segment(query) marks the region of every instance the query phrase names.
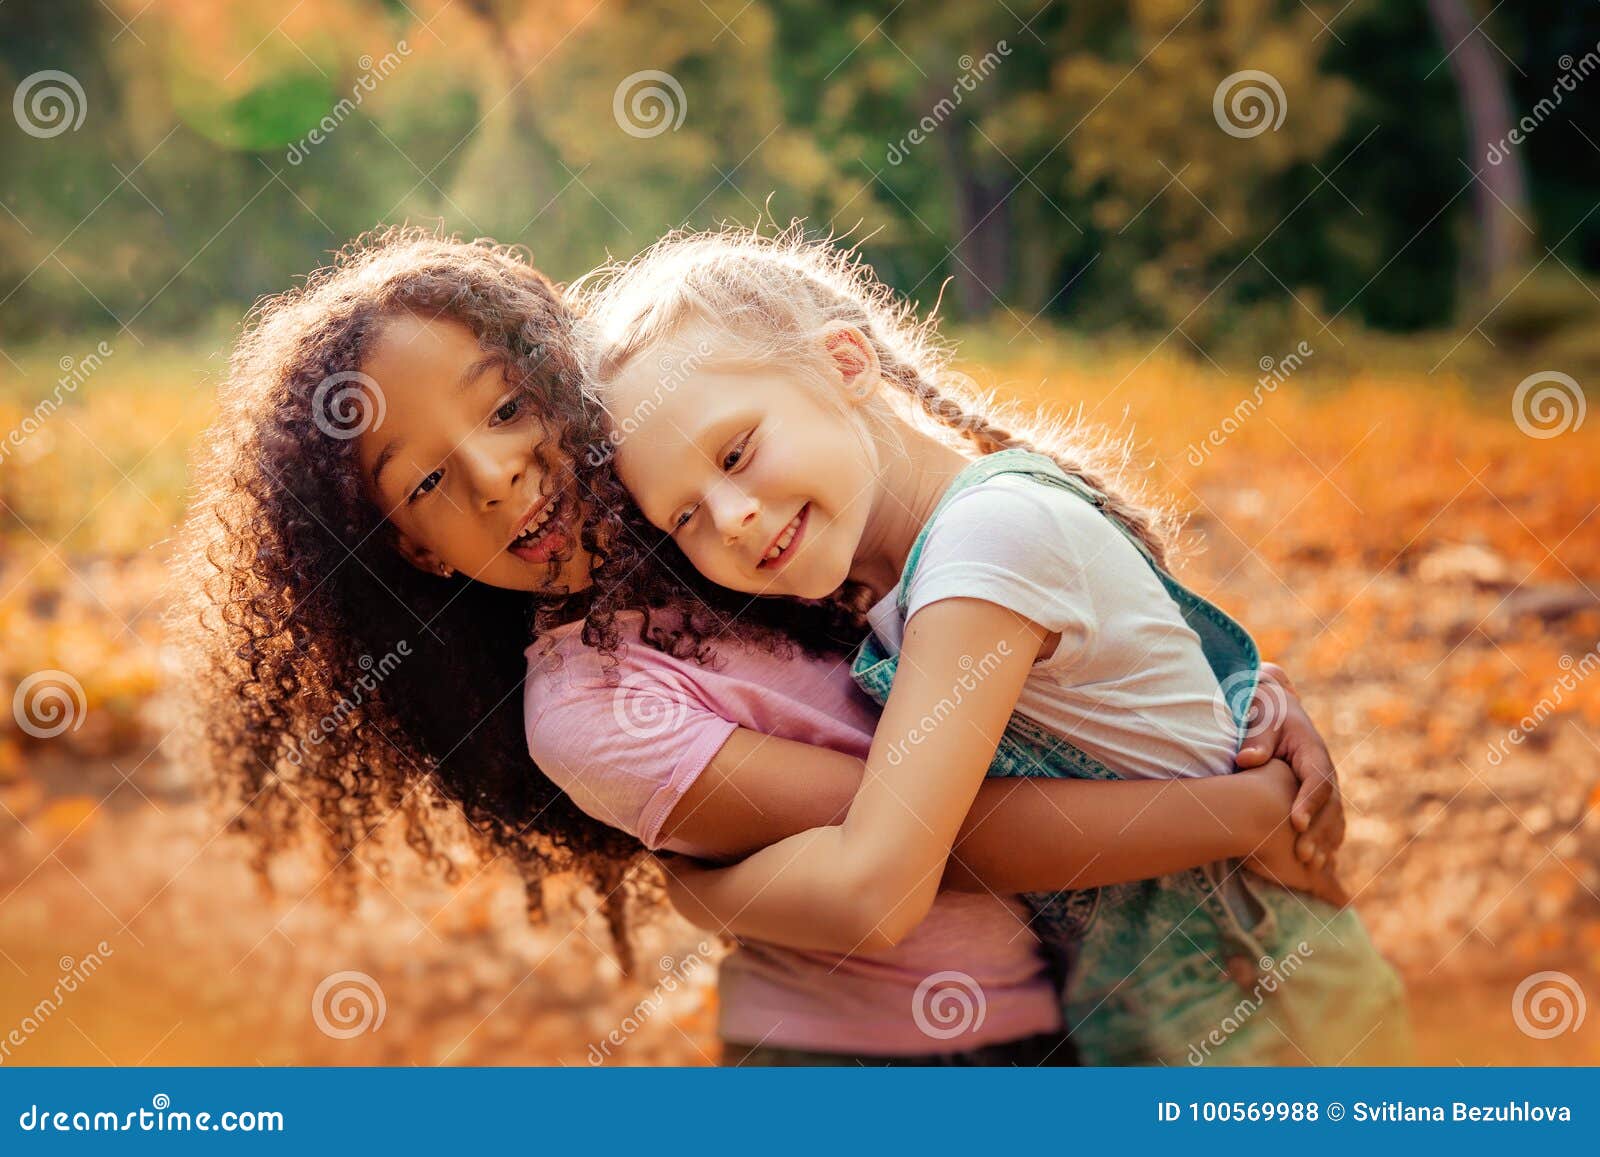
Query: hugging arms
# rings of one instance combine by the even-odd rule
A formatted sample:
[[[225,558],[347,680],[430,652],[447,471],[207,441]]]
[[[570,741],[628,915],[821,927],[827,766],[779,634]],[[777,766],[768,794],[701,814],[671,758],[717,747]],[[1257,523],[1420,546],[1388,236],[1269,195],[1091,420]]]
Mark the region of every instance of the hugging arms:
[[[1344,833],[1343,807],[1332,759],[1281,666],[1265,664],[1258,696],[1270,702],[1270,724],[1251,736],[1239,753],[1240,774],[1212,778],[1099,783],[1077,780],[1020,778],[985,780],[961,825],[939,886],[955,891],[1013,893],[1085,889],[1164,875],[1217,860],[1236,859],[1274,882],[1342,904],[1347,900],[1334,870]],[[735,731],[677,803],[662,834],[691,843],[721,861],[733,860],[803,831],[840,823],[862,782],[865,760],[740,728]],[[877,928],[785,920],[781,926],[747,934],[799,947],[847,951],[884,943]],[[675,907],[694,923],[720,930],[722,922],[700,900],[706,877],[691,860],[675,857],[668,862],[669,892]]]

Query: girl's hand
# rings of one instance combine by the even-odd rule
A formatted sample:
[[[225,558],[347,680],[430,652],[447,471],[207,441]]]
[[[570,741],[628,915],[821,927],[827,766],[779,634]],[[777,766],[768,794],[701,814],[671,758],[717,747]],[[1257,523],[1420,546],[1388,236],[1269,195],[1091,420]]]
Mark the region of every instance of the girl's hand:
[[[1303,784],[1294,768],[1280,760],[1274,760],[1257,770],[1243,773],[1259,779],[1283,818],[1272,829],[1270,835],[1244,861],[1244,867],[1281,886],[1314,895],[1338,907],[1349,904],[1349,896],[1337,877],[1334,863],[1330,859],[1315,865],[1304,862],[1297,854],[1297,834],[1289,818],[1289,809],[1303,791]]]
[[[1239,768],[1256,768],[1275,758],[1286,761],[1296,777],[1298,788],[1289,817],[1297,836],[1292,841],[1293,855],[1308,868],[1319,871],[1336,865],[1336,853],[1345,835],[1345,821],[1337,774],[1327,746],[1309,718],[1285,671],[1274,663],[1262,663],[1257,689],[1251,704],[1250,719],[1260,721],[1260,728],[1246,738],[1235,760]]]

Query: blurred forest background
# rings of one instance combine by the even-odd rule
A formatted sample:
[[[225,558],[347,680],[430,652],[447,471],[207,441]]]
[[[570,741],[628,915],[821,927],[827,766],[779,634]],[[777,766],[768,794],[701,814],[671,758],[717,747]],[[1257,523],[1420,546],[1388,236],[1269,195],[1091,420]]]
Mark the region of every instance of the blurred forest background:
[[[1586,412],[1600,353],[1600,4],[1469,0],[985,0],[879,4],[784,0],[8,0],[0,15],[0,353],[0,690],[15,709],[0,713],[0,1035],[31,1022],[5,1063],[590,1063],[590,1045],[661,996],[612,1063],[704,1063],[715,1056],[711,969],[662,993],[663,980],[713,949],[670,919],[646,931],[643,976],[621,980],[604,929],[580,913],[530,929],[512,875],[493,866],[451,885],[418,872],[378,873],[354,920],[323,905],[314,875],[264,899],[194,773],[165,757],[175,679],[162,648],[164,553],[183,508],[187,459],[244,311],[374,224],[410,221],[521,244],[562,280],[680,226],[793,219],[853,239],[886,280],[944,318],[978,384],[1130,430],[1155,481],[1191,515],[1186,577],[1241,617],[1294,677],[1339,760],[1352,820],[1345,872],[1376,938],[1407,975],[1428,1062],[1600,1063],[1600,1016],[1581,1016],[1600,981],[1600,437]],[[327,993],[352,981],[372,1014],[358,1032],[329,1031]],[[18,705],[53,686],[67,722],[43,727]],[[95,975],[41,1017],[40,1001],[93,955]]]

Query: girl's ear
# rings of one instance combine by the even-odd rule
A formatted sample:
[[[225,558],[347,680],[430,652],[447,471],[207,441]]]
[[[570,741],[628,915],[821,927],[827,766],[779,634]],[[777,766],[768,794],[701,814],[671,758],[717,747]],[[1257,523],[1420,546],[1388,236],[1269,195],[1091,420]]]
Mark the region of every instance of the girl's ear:
[[[873,396],[879,385],[880,364],[876,351],[864,333],[858,327],[840,324],[831,328],[824,334],[823,343],[833,369],[839,374],[840,387],[849,401],[854,404],[860,404]]]
[[[396,532],[396,545],[401,555],[415,568],[430,574],[442,577],[449,577],[455,572],[429,549],[417,543],[401,532]]]

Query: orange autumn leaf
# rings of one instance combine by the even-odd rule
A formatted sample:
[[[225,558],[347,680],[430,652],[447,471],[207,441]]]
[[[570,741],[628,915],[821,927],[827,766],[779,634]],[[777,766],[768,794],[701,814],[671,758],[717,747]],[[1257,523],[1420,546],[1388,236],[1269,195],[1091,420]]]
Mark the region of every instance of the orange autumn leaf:
[[[1391,698],[1368,707],[1368,714],[1374,726],[1389,727],[1398,726],[1413,718],[1416,712],[1416,703],[1399,698]]]
[[[47,834],[59,840],[87,824],[97,808],[97,801],[85,796],[73,796],[54,801],[46,807],[39,817],[38,824]]]
[[[0,784],[13,783],[20,779],[22,774],[22,758],[20,750],[15,741],[9,738],[0,738]]]
[[[37,809],[43,798],[43,789],[36,783],[30,780],[22,780],[5,786],[0,792],[0,805],[13,816],[27,824],[28,819]]]
[[[1567,870],[1557,869],[1548,873],[1539,881],[1538,888],[1542,896],[1557,904],[1564,904],[1572,898],[1577,889],[1577,882]]]
[[[1524,962],[1533,960],[1539,953],[1539,936],[1531,930],[1526,930],[1516,935],[1510,942],[1510,949],[1513,956]]]

